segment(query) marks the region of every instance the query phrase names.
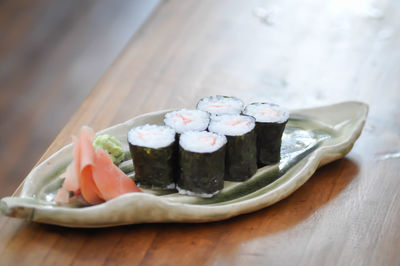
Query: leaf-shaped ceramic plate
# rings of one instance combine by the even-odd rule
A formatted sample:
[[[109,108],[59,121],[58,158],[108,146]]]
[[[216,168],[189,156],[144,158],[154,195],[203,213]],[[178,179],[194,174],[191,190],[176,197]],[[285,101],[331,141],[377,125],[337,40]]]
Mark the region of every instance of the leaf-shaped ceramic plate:
[[[72,159],[72,145],[67,145],[32,170],[25,180],[21,194],[17,197],[6,197],[1,200],[0,207],[3,214],[13,217],[18,217],[37,222],[73,227],[107,227],[128,224],[158,222],[207,222],[225,219],[238,215],[255,211],[275,203],[291,194],[308,180],[318,167],[343,157],[349,152],[362,130],[368,111],[368,105],[358,102],[346,102],[328,106],[292,111],[289,121],[284,132],[282,141],[281,162],[275,165],[260,168],[254,176],[245,182],[225,182],[225,187],[222,192],[210,199],[185,196],[178,194],[174,190],[157,192],[148,190],[144,193],[134,193],[126,194],[102,204],[86,207],[61,207],[53,204],[54,193],[61,184],[61,180],[58,176]],[[104,130],[98,134],[106,133],[116,137],[125,145],[124,149],[128,150],[126,139],[128,130],[133,126],[148,123],[161,124],[166,111],[160,111],[139,116],[126,122]]]

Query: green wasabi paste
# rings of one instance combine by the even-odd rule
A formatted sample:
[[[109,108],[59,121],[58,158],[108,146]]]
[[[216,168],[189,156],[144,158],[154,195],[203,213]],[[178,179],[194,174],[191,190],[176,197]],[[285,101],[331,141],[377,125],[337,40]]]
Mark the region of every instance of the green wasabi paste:
[[[124,152],[123,152],[121,143],[115,137],[104,134],[105,135],[101,135],[97,136],[95,140],[93,141],[93,145],[95,149],[100,148],[108,152],[112,160],[115,165],[118,165],[123,161],[124,157]]]

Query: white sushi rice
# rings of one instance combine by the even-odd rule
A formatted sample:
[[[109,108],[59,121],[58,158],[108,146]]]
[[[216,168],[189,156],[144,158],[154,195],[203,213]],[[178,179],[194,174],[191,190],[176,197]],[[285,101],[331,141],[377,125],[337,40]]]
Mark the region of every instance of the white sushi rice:
[[[146,185],[144,186],[140,183],[136,181],[136,185],[146,192],[149,193],[154,194],[154,191],[165,190],[171,190],[176,188],[176,184],[174,183],[172,183],[168,185],[165,187],[154,186],[150,186]]]
[[[207,129],[209,122],[209,113],[199,110],[194,110],[182,109],[182,110],[170,112],[165,115],[164,122],[167,126],[174,128],[176,132],[180,134],[186,131],[192,130],[193,131],[202,131]]]
[[[247,115],[252,116],[256,119],[257,122],[272,123],[283,123],[287,121],[289,117],[289,111],[283,108],[276,104],[268,103],[253,103],[248,105],[247,105],[243,113]]]
[[[219,190],[218,190],[212,193],[198,193],[188,190],[181,188],[177,185],[176,184],[176,189],[177,189],[179,194],[191,196],[196,196],[204,198],[210,198],[219,193],[221,191]]]
[[[240,99],[233,97],[226,97],[218,95],[216,96],[212,96],[204,98],[199,101],[197,105],[197,109],[201,110],[206,111],[212,114],[240,114],[243,108],[243,103]]]
[[[226,144],[227,140],[225,136],[205,131],[185,131],[180,137],[179,143],[182,148],[187,151],[198,153],[211,153],[216,151]]]
[[[152,125],[146,124],[146,125],[134,127],[128,132],[128,141],[133,145],[150,148],[156,149],[166,147],[170,145],[171,143],[175,141],[175,130],[167,126],[156,125]]]
[[[249,116],[232,114],[226,114],[222,115],[213,115],[209,127],[209,131],[224,135],[233,136],[240,136],[245,134],[249,132],[254,129],[255,125],[255,119]]]

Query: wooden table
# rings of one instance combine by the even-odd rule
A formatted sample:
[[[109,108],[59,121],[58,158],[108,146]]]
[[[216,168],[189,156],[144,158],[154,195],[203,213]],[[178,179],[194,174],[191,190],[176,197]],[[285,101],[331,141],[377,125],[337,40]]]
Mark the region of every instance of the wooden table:
[[[267,1],[257,0],[185,1],[171,0],[162,2],[139,30],[50,146],[41,161],[70,141],[70,135],[77,132],[82,125],[87,124],[98,130],[128,119],[142,113],[174,107],[192,107],[200,97],[217,94],[234,95],[248,102],[255,100],[268,100],[292,108],[317,106],[347,100],[363,101],[370,105],[370,113],[363,133],[351,152],[345,158],[319,169],[309,181],[291,196],[272,206],[259,211],[224,221],[201,224],[144,224],[102,229],[72,229],[32,223],[0,216],[0,264],[9,265],[23,264],[36,265],[68,264],[147,265],[197,265],[201,264],[238,265],[400,265],[400,107],[400,43],[399,2],[392,0],[378,2],[372,6],[361,1]]]

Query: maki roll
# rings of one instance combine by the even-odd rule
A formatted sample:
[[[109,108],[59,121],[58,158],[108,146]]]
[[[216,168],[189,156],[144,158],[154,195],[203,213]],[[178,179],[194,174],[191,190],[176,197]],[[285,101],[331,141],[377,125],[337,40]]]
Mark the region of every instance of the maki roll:
[[[135,180],[139,186],[148,187],[158,189],[173,189],[175,186],[175,182],[174,177],[175,171],[174,167],[176,166],[174,153],[175,143],[175,130],[167,126],[153,125],[147,125],[134,127],[128,132],[128,140],[130,151],[132,156],[135,169]]]
[[[207,129],[209,123],[210,117],[209,113],[204,111],[198,110],[193,110],[181,109],[181,110],[169,112],[165,115],[164,120],[165,125],[169,126],[175,130],[177,134],[176,135],[176,142],[174,150],[176,159],[176,165],[175,167],[176,171],[175,176],[179,176],[179,149],[178,145],[180,134],[186,131],[192,130],[193,131],[203,131]]]
[[[240,114],[242,110],[244,105],[242,101],[239,99],[235,97],[230,97],[226,96],[216,95],[217,96],[213,96],[202,98],[197,104],[197,109],[201,110],[206,111],[212,114]]]
[[[179,135],[185,131],[190,131],[188,130],[197,131],[202,131],[207,129],[209,122],[209,113],[199,110],[193,110],[181,109],[183,110],[173,111],[166,114],[164,120],[165,125],[169,126],[175,130]]]
[[[211,197],[223,189],[224,183],[225,157],[225,145],[227,141],[225,136],[205,131],[186,131],[180,136],[179,145],[179,151],[180,173],[177,183],[177,188],[180,194],[194,195],[202,197]]]
[[[225,174],[224,179],[228,181],[244,181],[250,178],[257,170],[257,153],[255,127],[255,119],[252,117],[244,115],[236,115],[229,114],[225,115],[220,115],[212,117],[209,127],[209,131],[225,135],[227,139],[225,165]]]
[[[276,163],[280,161],[281,140],[284,129],[289,117],[289,112],[278,105],[269,103],[254,103],[247,105],[243,113],[255,117],[256,121],[257,147],[258,166],[263,166]]]

